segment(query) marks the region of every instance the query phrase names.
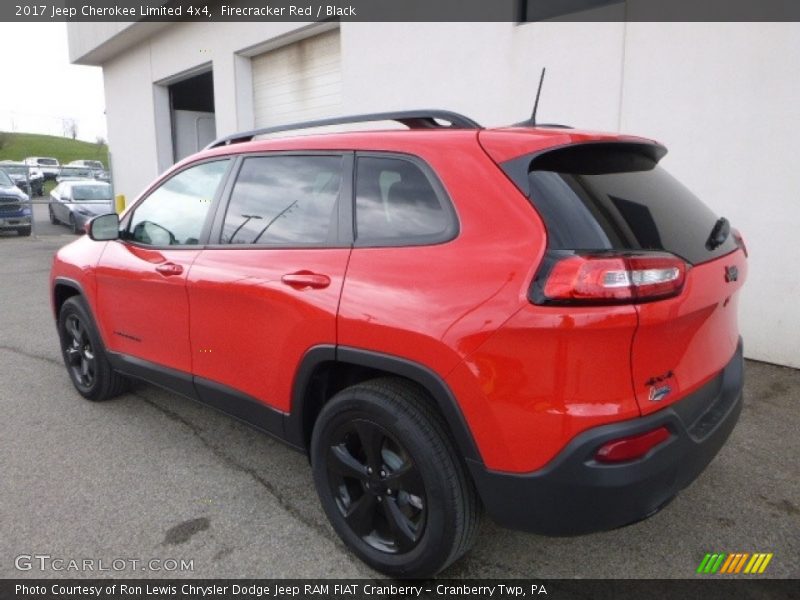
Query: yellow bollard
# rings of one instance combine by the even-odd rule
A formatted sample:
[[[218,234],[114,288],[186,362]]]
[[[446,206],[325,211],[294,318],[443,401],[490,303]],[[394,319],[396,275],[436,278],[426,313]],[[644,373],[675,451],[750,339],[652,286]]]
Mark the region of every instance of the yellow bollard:
[[[117,195],[115,198],[115,209],[118,214],[120,214],[124,211],[126,202],[124,195]]]

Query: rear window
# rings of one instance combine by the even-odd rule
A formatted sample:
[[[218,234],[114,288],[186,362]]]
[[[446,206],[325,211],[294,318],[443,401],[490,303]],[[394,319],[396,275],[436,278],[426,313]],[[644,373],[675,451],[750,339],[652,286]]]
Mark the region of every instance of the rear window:
[[[37,161],[39,165],[50,166],[56,166],[58,165],[58,161],[54,159],[45,158],[41,158],[37,160]]]
[[[221,242],[225,244],[268,244],[282,246],[323,245],[336,239],[337,206],[342,180],[343,161],[340,155],[320,156],[287,156],[250,157],[244,160],[232,192],[223,227]]]
[[[601,251],[610,250],[653,250],[670,252],[693,264],[705,262],[737,249],[732,236],[719,246],[710,250],[705,246],[719,217],[684,186],[657,164],[660,154],[640,144],[602,144],[573,146],[548,152],[531,159],[527,176],[530,199],[544,220],[548,233],[548,245],[551,250]]]
[[[110,186],[105,185],[101,186],[73,186],[73,200],[111,200]]]

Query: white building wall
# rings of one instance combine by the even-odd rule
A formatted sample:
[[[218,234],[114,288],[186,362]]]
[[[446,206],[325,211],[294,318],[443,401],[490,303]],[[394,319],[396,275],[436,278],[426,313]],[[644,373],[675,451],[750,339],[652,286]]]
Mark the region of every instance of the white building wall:
[[[341,23],[343,104],[345,113],[431,107],[460,111],[487,125],[508,124],[529,117],[542,65],[548,68],[538,120],[649,136],[664,142],[671,150],[663,163],[720,214],[742,230],[751,253],[749,281],[742,294],[741,321],[747,356],[800,368],[800,312],[792,306],[800,291],[800,278],[793,269],[800,255],[794,229],[800,221],[800,171],[793,146],[800,133],[800,76],[800,24],[549,23],[413,24]],[[299,23],[182,23],[160,30],[151,38],[105,64],[108,123],[117,190],[131,198],[158,174],[152,85],[206,64],[213,64],[218,136],[253,126],[252,89],[247,57],[268,48],[272,39],[281,36],[288,42]]]
[[[149,47],[143,44],[131,49],[105,64],[103,69],[109,149],[115,194],[125,194],[129,200],[158,172],[156,125]]]
[[[800,23],[659,24],[632,23],[627,26],[621,130],[658,138],[671,150],[662,163],[715,210],[742,231],[750,254],[748,283],[743,290],[740,318],[746,356],[800,368],[800,272],[795,267],[800,261],[797,227],[800,223],[800,163],[796,141],[800,138]]]

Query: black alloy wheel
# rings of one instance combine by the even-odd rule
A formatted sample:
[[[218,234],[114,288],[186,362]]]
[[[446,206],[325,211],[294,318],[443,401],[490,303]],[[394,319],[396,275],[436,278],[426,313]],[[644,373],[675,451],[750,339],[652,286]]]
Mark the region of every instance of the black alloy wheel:
[[[333,437],[333,444],[329,446],[327,463],[330,474],[329,485],[338,509],[347,524],[366,544],[379,551],[395,554],[408,552],[414,548],[421,538],[427,516],[425,487],[419,469],[407,450],[382,427],[376,423],[364,418],[341,424]]]
[[[68,335],[64,350],[65,360],[73,380],[79,388],[91,389],[95,381],[97,366],[97,358],[86,328],[77,315],[71,314],[65,321],[65,327]]]
[[[110,364],[100,337],[86,304],[81,296],[76,295],[65,300],[59,311],[58,330],[63,359],[72,382],[77,391],[86,398],[93,401],[101,401],[110,399],[127,390],[129,383],[128,379],[113,370]]]
[[[326,402],[314,423],[310,451],[314,480],[321,504],[337,534],[358,557],[373,568],[387,575],[403,577],[426,577],[436,574],[464,554],[474,541],[481,510],[477,494],[448,432],[446,423],[425,389],[411,381],[394,377],[383,377],[362,382],[343,389]]]

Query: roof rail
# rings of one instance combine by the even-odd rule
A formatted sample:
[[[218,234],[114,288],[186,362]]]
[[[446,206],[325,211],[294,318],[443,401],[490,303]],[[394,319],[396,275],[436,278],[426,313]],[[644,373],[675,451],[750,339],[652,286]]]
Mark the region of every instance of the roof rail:
[[[232,134],[218,139],[209,144],[205,149],[209,149],[225,145],[250,141],[256,136],[287,131],[354,123],[381,121],[396,121],[412,129],[481,129],[480,125],[471,119],[455,112],[433,109],[435,110],[416,110],[355,115],[301,122],[258,129]],[[443,125],[438,121],[445,121],[450,125]]]

